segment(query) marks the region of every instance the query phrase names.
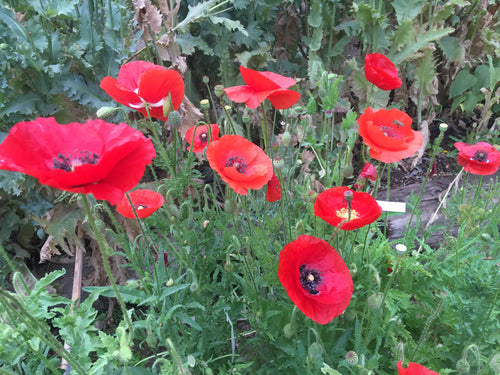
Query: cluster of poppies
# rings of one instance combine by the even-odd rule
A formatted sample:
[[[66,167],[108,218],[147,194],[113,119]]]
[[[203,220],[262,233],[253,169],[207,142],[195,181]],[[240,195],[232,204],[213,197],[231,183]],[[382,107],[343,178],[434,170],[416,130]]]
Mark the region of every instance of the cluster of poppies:
[[[98,120],[89,120],[83,123],[58,124],[54,118],[40,118],[16,124],[0,146],[0,169],[26,173],[36,178],[43,184],[70,192],[88,194],[117,206],[117,211],[127,218],[146,218],[163,205],[164,199],[161,194],[145,189],[133,190],[156,155],[152,142],[139,131],[123,123],[117,125]],[[340,255],[327,241],[308,235],[302,235],[285,246],[279,255],[278,277],[292,302],[307,316],[319,324],[326,324],[344,312],[350,302],[353,291],[353,283],[349,270]],[[235,193],[246,196],[249,189],[259,189],[267,185],[266,199],[271,202],[281,200],[281,187],[272,162],[263,149],[239,135],[222,134],[217,124],[198,124],[184,134],[190,152],[205,153],[210,166]],[[170,111],[179,109],[184,97],[184,82],[179,73],[145,61],[135,61],[122,65],[117,78],[105,77],[100,85],[113,99],[147,116],[166,121]],[[385,163],[396,162],[413,155],[422,145],[422,133],[411,128],[412,120],[406,113],[397,109],[375,109],[368,107],[358,119],[359,132],[372,158]],[[340,230],[354,230],[374,222],[380,217],[382,209],[371,195],[361,191],[367,180],[375,181],[378,172],[371,163],[365,163],[353,190],[346,186],[332,187],[319,194],[314,204],[314,214]],[[225,92],[229,99],[254,110],[266,99],[277,109],[287,109],[299,100],[301,94],[290,89],[296,81],[272,72],[259,72],[240,66],[240,71],[245,85],[226,88]],[[459,151],[458,162],[467,172],[483,175],[495,173],[500,165],[500,152],[484,141],[472,146],[458,141],[455,145]],[[395,66],[385,55],[376,53],[365,56],[365,75],[367,80],[382,90],[396,90],[402,83]],[[406,370],[398,363],[398,374],[435,374],[421,365],[410,363]]]

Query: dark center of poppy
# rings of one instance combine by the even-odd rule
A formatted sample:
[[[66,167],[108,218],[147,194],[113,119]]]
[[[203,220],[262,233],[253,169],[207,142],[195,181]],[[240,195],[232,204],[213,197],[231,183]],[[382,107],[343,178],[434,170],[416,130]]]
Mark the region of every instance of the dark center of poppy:
[[[199,140],[202,142],[206,142],[208,137],[207,133],[204,132],[199,135]]]
[[[308,268],[304,265],[299,266],[299,279],[303,288],[307,291],[312,295],[316,295],[320,293],[317,288],[322,282],[322,278],[320,273],[317,269]]]
[[[489,162],[488,157],[488,152],[487,152],[483,150],[477,150],[474,155],[472,159],[473,160],[475,160],[479,162],[483,162],[487,163]]]
[[[383,131],[384,136],[389,137],[396,138],[397,134],[393,127],[387,126],[381,126],[381,130]]]
[[[80,151],[76,150],[71,154],[65,155],[61,153],[57,154],[57,157],[53,158],[53,169],[60,169],[69,172],[73,172],[76,166],[80,166],[85,164],[89,164],[93,165],[97,164],[100,157],[98,154],[92,152],[86,151]]]
[[[242,174],[245,173],[247,166],[243,158],[242,158],[238,156],[234,156],[236,157],[230,157],[226,162],[225,167],[234,167],[238,172]]]

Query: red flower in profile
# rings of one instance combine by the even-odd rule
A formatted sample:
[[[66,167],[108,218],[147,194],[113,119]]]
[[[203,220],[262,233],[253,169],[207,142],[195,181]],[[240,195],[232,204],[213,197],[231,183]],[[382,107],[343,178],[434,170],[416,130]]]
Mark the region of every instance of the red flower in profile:
[[[340,229],[345,230],[352,230],[360,228],[377,220],[381,216],[382,209],[373,197],[367,193],[354,191],[345,186],[329,188],[319,194],[314,205],[314,214],[337,228],[340,224]]]
[[[95,198],[109,201],[113,205],[119,203],[125,192],[135,187],[144,174],[145,166],[150,164],[155,155],[153,143],[141,133],[125,124],[114,125],[100,120],[88,120],[85,124],[75,123],[60,125],[52,118],[38,118],[38,120],[16,123],[0,146],[0,169],[25,173],[38,179],[40,183],[62,190],[76,193],[93,194]]]
[[[277,201],[281,199],[281,188],[279,180],[273,171],[273,174],[271,178],[268,182],[267,184],[266,199],[267,201],[272,202]]]
[[[359,128],[359,133],[362,137],[365,144],[370,148],[369,153],[371,157],[386,163],[396,162],[411,156],[421,147],[423,138],[422,133],[418,131],[414,131],[411,127],[412,120],[406,113],[396,109],[387,110],[383,109],[376,111],[369,106],[358,120]]]
[[[203,152],[208,143],[209,137],[209,132],[206,124],[194,126],[188,129],[185,134],[185,139],[190,146],[187,147],[188,152],[190,150],[195,153],[199,153]],[[214,141],[219,139],[219,128],[217,124],[210,124],[210,141]]]
[[[171,100],[172,107],[171,110],[177,110],[180,106],[184,97],[184,83],[180,74],[174,70],[168,70],[161,66],[145,61],[132,61],[121,66],[117,80],[108,76],[102,79],[100,87],[108,93],[114,100],[140,112],[147,117],[148,115],[147,106],[151,117],[157,118],[163,121],[167,120],[169,116],[164,116],[164,107],[165,101]]]
[[[145,189],[139,189],[131,192],[124,196],[117,205],[116,209],[122,216],[133,219],[135,218],[134,209],[138,218],[147,218],[162,206],[164,202],[163,196],[159,193]],[[133,209],[130,204],[129,197],[134,207]]]
[[[360,173],[360,175],[358,176],[356,184],[353,186],[357,189],[361,189],[363,188],[366,181],[368,179],[372,181],[376,181],[377,177],[377,171],[373,164],[366,162]]]
[[[224,135],[216,141],[209,143],[207,148],[206,155],[210,165],[233,190],[238,194],[244,195],[248,194],[248,189],[259,189],[270,181],[273,174],[273,168],[271,160],[261,148],[244,138],[238,135]]]
[[[279,254],[279,260],[278,277],[281,283],[285,287],[287,294],[294,304],[308,317],[320,324],[326,324],[344,312],[351,300],[353,289],[353,282],[348,269],[340,255],[324,240],[307,235],[301,235],[294,241],[287,244]]]
[[[266,71],[260,72],[240,66],[240,72],[246,85],[230,87],[224,90],[229,99],[235,102],[240,103],[245,102],[248,108],[252,109],[256,108],[266,99],[270,100],[273,107],[277,109],[285,109],[290,107],[296,103],[300,97],[300,93],[287,89],[297,82],[292,78],[285,77],[276,73]]]
[[[461,142],[456,142],[454,145],[459,151],[457,160],[459,165],[463,166],[466,172],[478,175],[490,175],[495,173],[500,166],[500,152],[487,142],[479,142],[475,145],[471,145]]]
[[[398,371],[398,375],[440,375],[436,372],[431,370],[419,364],[410,362],[409,361],[408,366],[406,369],[402,367],[401,362],[400,360],[397,364]]]
[[[398,75],[398,70],[389,58],[382,54],[378,53],[368,54],[365,57],[365,76],[367,80],[383,90],[390,90],[399,88],[401,86],[402,82]]]

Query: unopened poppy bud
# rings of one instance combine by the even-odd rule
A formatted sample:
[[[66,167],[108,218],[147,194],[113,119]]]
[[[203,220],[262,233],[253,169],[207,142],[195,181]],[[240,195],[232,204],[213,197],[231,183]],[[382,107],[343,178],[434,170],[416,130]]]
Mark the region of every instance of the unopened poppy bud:
[[[102,107],[98,109],[96,113],[97,117],[101,119],[104,119],[112,117],[115,113],[119,111],[120,109],[116,107]]]
[[[283,146],[287,147],[288,146],[290,145],[291,141],[291,135],[289,131],[285,131],[282,135],[282,138],[281,138]]]
[[[202,81],[206,84],[210,83],[209,82],[209,77],[205,75],[202,77]]]
[[[356,365],[358,362],[358,357],[356,352],[352,351],[348,351],[345,357],[347,362],[352,365]]]
[[[177,206],[173,204],[169,204],[171,205],[166,206],[167,212],[171,215],[175,217],[177,217],[179,215],[179,211]]]
[[[288,323],[284,326],[283,331],[284,333],[287,338],[291,338],[294,335],[295,331],[294,326],[290,323]]]
[[[247,112],[245,112],[242,116],[242,122],[246,124],[248,124],[250,121],[250,114]]]
[[[495,374],[499,374],[500,372],[500,352],[499,354],[495,354],[491,359],[489,363],[490,367],[494,370]]]
[[[319,357],[321,356],[323,352],[323,348],[322,347],[319,343],[315,342],[309,346],[308,351],[309,356],[314,358],[315,357]]]
[[[445,123],[441,123],[439,126],[440,133],[441,132],[446,132],[448,128],[448,125]]]
[[[174,281],[171,277],[166,283],[165,285],[168,287],[170,287],[174,285]]]
[[[342,173],[345,178],[351,177],[353,174],[354,170],[352,166],[347,166],[342,169]],[[352,192],[351,193],[352,195]]]
[[[169,217],[169,221],[171,224],[175,224],[176,221],[176,217],[172,215]]]
[[[233,215],[236,213],[237,209],[237,204],[234,200],[230,199],[227,199],[225,202],[224,207],[225,211],[232,215]]]
[[[224,95],[224,86],[220,84],[214,87],[214,92],[216,96],[220,98],[221,97]]]
[[[127,280],[125,284],[128,287],[134,289],[138,289],[141,285],[141,281],[136,279],[129,279],[131,280]]]
[[[276,170],[281,170],[284,164],[284,158],[280,157],[275,157],[273,161],[273,165]]]
[[[328,118],[329,119],[333,117],[333,111],[329,110],[325,111],[325,118]]]
[[[396,253],[400,256],[404,256],[406,254],[407,248],[404,244],[397,244],[395,247]]]
[[[177,128],[181,126],[182,120],[179,112],[174,110],[175,111],[171,111],[168,115],[168,120],[170,124],[173,128]]]
[[[357,272],[357,265],[354,263],[352,263],[349,268],[349,271],[352,279],[353,278],[356,276]]]
[[[210,108],[210,104],[209,100],[205,99],[203,99],[200,101],[200,105],[201,109],[206,111],[207,110]]]
[[[156,347],[158,343],[158,339],[156,335],[157,334],[150,333],[152,334],[148,334],[146,338],[146,342],[150,348],[156,348]]]
[[[493,238],[487,233],[483,233],[482,232],[481,237],[484,241],[493,242],[494,242]]]
[[[457,373],[461,375],[465,375],[469,374],[470,370],[470,365],[466,359],[465,358],[461,358],[463,359],[458,360],[456,364]]]
[[[164,101],[163,106],[163,113],[164,117],[168,117],[171,111],[173,110],[172,105],[170,98],[166,98]]]
[[[0,49],[5,50],[8,48],[8,44],[4,43],[0,43]]]
[[[382,301],[382,294],[380,293],[374,293],[368,297],[367,302],[368,306],[373,310],[379,309]]]
[[[224,268],[226,272],[231,273],[234,271],[234,266],[232,262],[228,261],[226,261],[224,265]]]

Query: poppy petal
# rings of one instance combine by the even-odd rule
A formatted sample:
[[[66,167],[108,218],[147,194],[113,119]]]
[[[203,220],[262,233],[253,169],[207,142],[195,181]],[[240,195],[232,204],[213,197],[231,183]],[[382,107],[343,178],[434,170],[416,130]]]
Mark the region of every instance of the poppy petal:
[[[294,105],[298,101],[300,97],[300,93],[292,90],[277,90],[268,95],[267,98],[270,101],[274,108],[279,109],[286,109]]]
[[[145,72],[140,76],[138,87],[138,95],[153,106],[156,107],[163,107],[163,100],[168,100],[169,96],[171,97],[173,109],[177,110],[180,106],[184,97],[184,83],[182,78],[178,71],[154,68]]]
[[[275,82],[261,72],[250,69],[240,66],[240,72],[244,81],[250,88],[256,92],[261,91],[272,91],[283,88],[279,84]],[[276,80],[278,75],[274,73],[274,77]]]
[[[128,193],[128,197],[125,195],[117,205],[116,209],[124,217],[135,219],[134,207],[138,218],[145,218],[150,216],[164,204],[164,199],[162,195],[151,190],[145,189],[139,189]],[[132,201],[134,208],[131,206],[130,201]]]

